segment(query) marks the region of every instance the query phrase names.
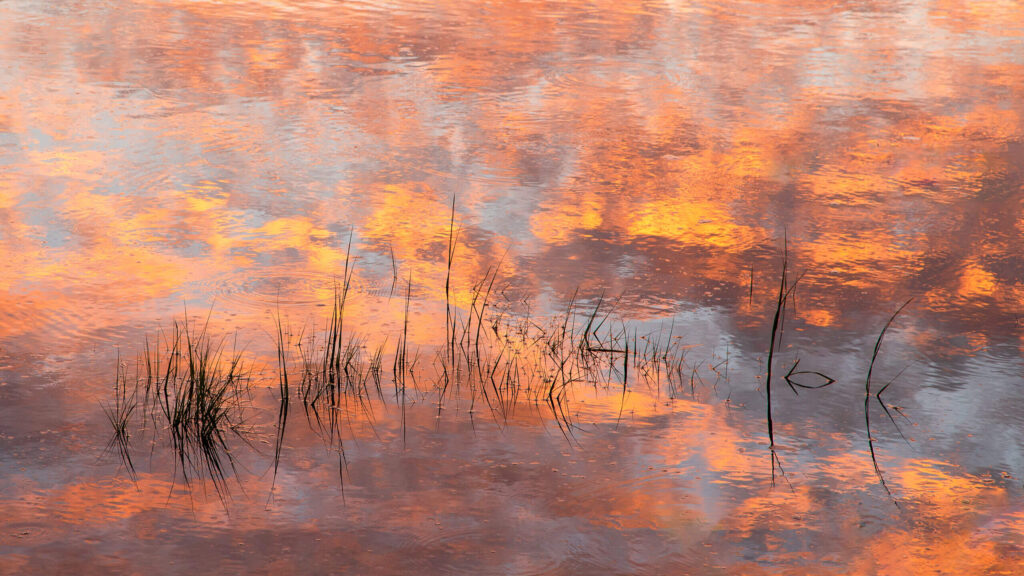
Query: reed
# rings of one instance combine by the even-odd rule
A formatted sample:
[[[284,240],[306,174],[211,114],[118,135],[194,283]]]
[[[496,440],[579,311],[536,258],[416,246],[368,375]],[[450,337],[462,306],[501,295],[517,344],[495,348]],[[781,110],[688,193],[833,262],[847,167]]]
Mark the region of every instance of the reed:
[[[132,416],[137,406],[137,379],[130,384],[127,375],[127,368],[122,362],[118,351],[114,388],[114,403],[102,407],[113,430],[112,435],[106,448],[106,452],[116,452],[119,458],[133,482],[137,481],[137,476],[131,453],[131,436],[129,428]]]
[[[899,314],[912,302],[913,298],[910,298],[901,305],[889,318],[880,332],[874,346],[865,381],[864,413],[865,425],[868,441],[869,451],[874,470],[883,488],[897,506],[899,505],[887,483],[878,462],[875,447],[874,438],[872,438],[870,416],[871,380],[875,363],[880,352],[884,336]],[[891,381],[876,393],[876,398],[891,419],[895,422],[881,398],[881,394],[893,383]]]
[[[229,497],[227,477],[234,474],[235,461],[231,448],[231,438],[238,438],[247,443],[249,430],[245,420],[245,410],[252,403],[249,391],[251,368],[244,360],[236,338],[229,351],[226,337],[215,339],[208,333],[209,315],[200,328],[190,322],[187,312],[181,322],[175,320],[169,332],[159,331],[155,339],[146,338],[142,352],[138,358],[135,379],[129,379],[126,367],[121,363],[119,354],[115,382],[114,402],[104,408],[114,432],[107,450],[116,451],[134,481],[136,472],[132,459],[130,428],[136,410],[141,408],[142,432],[151,424],[154,435],[163,435],[174,456],[176,476],[179,472],[185,484],[190,487],[193,478],[209,477],[220,499]]]
[[[288,372],[290,340],[286,339],[279,307],[275,319],[277,352],[279,405],[274,448],[273,475],[271,489],[272,494],[276,482],[285,435],[290,401],[290,395]]]
[[[788,265],[788,240],[784,246],[782,269],[771,331],[770,343],[767,361],[767,369],[765,385],[767,418],[767,427],[770,444],[770,449],[774,450],[775,443],[774,438],[774,425],[772,411],[772,373],[774,362],[774,356],[777,345],[782,345],[779,341],[781,336],[780,323],[784,313],[786,301]]]
[[[446,318],[445,325],[445,331],[446,337],[445,341],[444,356],[442,363],[443,375],[442,373],[443,384],[438,404],[439,410],[450,383],[458,375],[449,373],[450,369],[453,373],[457,368],[455,351],[457,323],[457,310],[452,303],[452,269],[459,233],[455,227],[456,197],[453,193],[452,200],[446,256],[445,297]]]
[[[645,334],[616,312],[621,300],[601,293],[589,301],[574,290],[562,312],[538,319],[509,299],[498,280],[505,256],[472,285],[461,309],[454,290],[455,264],[460,231],[456,224],[456,198],[452,198],[445,260],[445,333],[443,343],[433,342],[437,361],[429,388],[416,383],[418,353],[409,348],[413,274],[406,275],[402,325],[397,334],[358,335],[346,319],[351,300],[355,261],[350,230],[341,276],[334,282],[330,313],[317,330],[302,330],[294,342],[279,308],[274,316],[278,402],[273,455],[272,493],[282,460],[292,397],[303,404],[307,422],[338,455],[342,485],[347,465],[342,426],[355,410],[363,410],[372,427],[375,407],[392,401],[401,407],[402,440],[406,442],[406,405],[431,393],[439,412],[448,402],[469,400],[471,414],[485,403],[497,425],[505,426],[518,407],[532,402],[538,411],[547,411],[570,444],[579,428],[573,402],[582,384],[620,393],[619,421],[631,386],[646,385],[660,393],[664,384],[672,397],[687,394],[696,400],[700,390],[714,390],[729,377],[730,348],[726,347],[724,358],[715,351],[692,364],[675,321]],[[224,495],[236,462],[230,447],[234,437],[246,440],[245,416],[252,371],[235,343],[209,336],[209,320],[194,325],[186,313],[185,319],[145,340],[134,383],[119,360],[113,401],[104,408],[113,431],[107,450],[118,453],[133,480],[136,476],[130,445],[131,424],[141,408],[143,427],[166,435],[186,484],[200,475],[211,479],[218,493]],[[787,238],[784,242],[778,288],[774,293],[765,379],[766,421],[774,473],[777,462],[774,412],[780,375],[792,392],[824,388],[837,381],[820,371],[801,369],[800,357],[784,372],[781,357],[787,308],[795,302],[795,290],[802,277],[791,272]],[[877,339],[865,383],[865,421],[875,470],[885,487],[870,434],[869,397],[873,394],[895,425],[896,421],[881,398],[892,382],[873,392],[871,375],[886,332],[909,301],[891,316]],[[390,246],[393,282],[388,302],[393,297],[401,270]],[[748,305],[753,295],[753,271],[751,267]],[[390,382],[386,373],[387,361],[391,367]]]
[[[183,329],[174,332],[184,337],[183,354],[170,361],[183,363],[172,371],[181,376],[175,380],[163,382],[164,395],[172,446],[177,454],[183,477],[188,484],[191,475],[196,476],[204,474],[212,481],[220,497],[228,496],[227,475],[235,472],[235,460],[228,442],[228,436],[236,436],[244,441],[246,430],[243,409],[249,402],[248,388],[251,381],[251,368],[243,360],[243,354],[234,340],[231,350],[227,349],[226,338],[212,339],[208,332],[209,315],[202,328],[196,329],[190,325],[186,314]]]
[[[330,443],[340,439],[338,407],[343,396],[350,393],[360,394],[364,391],[368,375],[363,367],[362,341],[355,335],[347,332],[345,328],[345,319],[355,266],[352,254],[352,244],[354,233],[350,230],[340,284],[336,281],[333,289],[331,314],[323,333],[323,345],[321,346],[315,332],[311,332],[305,347],[299,346],[302,369],[299,391],[308,422],[315,424],[319,433]]]

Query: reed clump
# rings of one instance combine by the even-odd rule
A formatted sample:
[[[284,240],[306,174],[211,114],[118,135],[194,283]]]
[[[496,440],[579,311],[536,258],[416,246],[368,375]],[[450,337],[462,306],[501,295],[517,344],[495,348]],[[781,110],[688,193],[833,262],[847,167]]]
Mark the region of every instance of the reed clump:
[[[138,404],[136,383],[138,378],[129,381],[126,365],[122,363],[118,352],[114,386],[114,402],[104,406],[104,412],[112,428],[113,432],[106,449],[107,452],[113,452],[117,454],[132,480],[136,481],[137,477],[131,454],[131,435],[130,424]]]
[[[208,319],[199,326],[190,321],[187,316],[181,321],[175,320],[169,331],[160,331],[152,341],[147,337],[143,351],[138,358],[136,375],[130,379],[126,368],[119,362],[115,387],[115,401],[106,411],[115,432],[111,441],[133,479],[135,475],[129,442],[131,428],[137,428],[143,436],[149,431],[154,442],[164,441],[172,449],[176,469],[187,486],[196,478],[208,478],[221,498],[228,496],[227,478],[235,472],[235,460],[231,447],[233,437],[247,442],[246,410],[251,404],[252,369],[234,340],[229,343],[227,337],[215,338],[208,333]],[[141,421],[133,422],[136,414],[141,415]]]
[[[445,322],[444,341],[430,344],[432,364],[419,362],[419,350],[410,343],[410,316],[414,301],[412,272],[405,278],[402,326],[396,335],[366,335],[357,333],[346,319],[352,297],[355,264],[350,233],[341,278],[335,281],[329,316],[318,329],[303,330],[293,339],[278,309],[275,324],[278,405],[273,461],[274,483],[280,466],[291,402],[301,402],[308,422],[339,455],[339,473],[343,476],[346,465],[341,416],[360,409],[372,427],[375,406],[386,406],[392,396],[401,413],[404,439],[406,405],[412,394],[436,400],[438,412],[454,403],[468,402],[469,412],[488,411],[498,426],[505,425],[523,405],[546,411],[571,443],[578,428],[573,396],[585,385],[621,391],[620,417],[632,386],[643,385],[660,393],[666,387],[671,397],[697,394],[698,387],[717,389],[720,382],[729,380],[729,353],[692,363],[675,323],[643,334],[618,314],[619,300],[601,294],[588,300],[574,292],[561,312],[533,318],[528,301],[511,301],[502,283],[502,258],[464,291],[455,289],[459,233],[453,199],[448,229],[444,276]],[[131,448],[132,422],[141,415],[142,429],[166,438],[185,483],[199,477],[209,478],[222,498],[227,492],[227,478],[235,473],[234,440],[248,442],[247,410],[251,407],[252,365],[246,362],[235,340],[209,335],[209,317],[201,324],[190,321],[187,316],[145,342],[134,378],[118,359],[114,400],[104,407],[113,432],[107,449],[118,454],[132,478],[136,478]],[[837,380],[815,370],[799,370],[799,358],[783,373],[779,368],[787,311],[800,278],[790,273],[788,245],[783,249],[781,273],[773,299],[765,380],[767,433],[774,471],[777,460],[772,391],[780,375],[792,391],[826,388]],[[871,395],[871,371],[885,333],[902,307],[890,319],[879,335],[865,385],[867,397]],[[392,250],[390,300],[399,282],[399,267]],[[874,394],[880,402],[887,385]],[[752,269],[749,299],[754,295]],[[865,422],[871,435],[865,399]]]

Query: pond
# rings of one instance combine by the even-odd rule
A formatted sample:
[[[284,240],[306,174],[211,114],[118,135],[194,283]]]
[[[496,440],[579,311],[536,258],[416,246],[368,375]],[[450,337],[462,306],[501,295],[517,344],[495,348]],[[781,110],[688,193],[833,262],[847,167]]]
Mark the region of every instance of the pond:
[[[216,573],[527,574],[1017,574],[1024,568],[1024,103],[1024,11],[1016,2],[937,0],[809,2],[592,1],[326,2],[315,0],[2,0],[0,9],[0,486],[0,574]]]

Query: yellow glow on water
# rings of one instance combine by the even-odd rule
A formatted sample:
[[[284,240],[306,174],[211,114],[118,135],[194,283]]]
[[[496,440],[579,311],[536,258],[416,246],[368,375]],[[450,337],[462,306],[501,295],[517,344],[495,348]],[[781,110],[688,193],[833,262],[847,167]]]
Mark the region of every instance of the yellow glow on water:
[[[801,319],[802,319],[812,326],[823,327],[831,325],[836,321],[836,317],[834,313],[828,310],[822,309],[802,309],[799,314]]]
[[[693,201],[683,197],[678,197],[640,204],[633,213],[629,229],[630,234],[636,236],[659,236],[684,244],[692,244],[738,251],[752,246],[763,237],[758,230],[736,224],[732,219],[730,213],[719,205],[709,202]]]
[[[548,204],[543,210],[536,213],[530,218],[530,227],[533,235],[550,244],[564,244],[581,234],[599,229],[603,223],[603,203],[599,198],[591,197],[576,201],[554,202]]]
[[[996,277],[976,263],[972,263],[961,272],[960,283],[957,291],[960,296],[970,298],[982,296],[991,296],[997,289]]]

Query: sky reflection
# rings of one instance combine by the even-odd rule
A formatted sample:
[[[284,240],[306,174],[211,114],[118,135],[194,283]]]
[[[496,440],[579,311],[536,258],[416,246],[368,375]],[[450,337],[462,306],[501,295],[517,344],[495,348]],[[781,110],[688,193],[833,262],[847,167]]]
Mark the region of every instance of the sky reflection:
[[[0,1],[0,269],[0,429],[0,476],[13,490],[0,501],[0,573],[136,570],[155,562],[185,573],[223,557],[222,570],[262,570],[271,541],[278,571],[342,565],[378,573],[465,571],[484,563],[496,573],[1014,573],[1021,565],[1020,352],[1024,337],[1024,49],[1024,11],[1014,2],[458,2],[48,2]],[[453,265],[453,301],[465,311],[474,285],[499,266],[494,311],[541,321],[575,296],[585,304],[616,298],[614,322],[632,323],[640,336],[670,329],[688,347],[689,383],[645,389],[639,376],[624,398],[614,378],[573,394],[581,445],[567,442],[544,410],[525,404],[501,424],[458,408],[438,419],[425,391],[410,415],[411,445],[400,449],[400,418],[392,406],[354,416],[345,502],[340,500],[336,455],[299,421],[289,433],[294,450],[268,509],[265,464],[256,454],[240,478],[248,496],[227,506],[170,484],[174,464],[158,454],[136,488],[95,460],[107,438],[101,409],[117,357],[130,362],[146,337],[185,312],[207,313],[217,332],[238,333],[254,361],[273,365],[270,312],[281,307],[295,332],[322,328],[352,240],[353,294],[346,314],[369,348],[395,339],[404,323],[404,282],[411,278],[409,340],[420,353],[425,389],[445,314],[446,257],[453,197],[459,240]],[[781,362],[829,372],[836,386],[796,397],[780,386],[775,411],[786,480],[773,485],[764,429],[764,366],[784,248],[793,274],[803,274],[786,322]],[[889,332],[877,366],[906,442],[872,400],[872,431],[863,430],[863,384],[875,340],[890,314],[911,296],[914,300]],[[883,471],[900,507],[881,489],[867,453],[867,435],[875,436]],[[261,379],[256,420],[271,431],[273,397]],[[199,549],[183,560],[160,539]],[[140,550],[115,542],[126,533],[149,543]]]

